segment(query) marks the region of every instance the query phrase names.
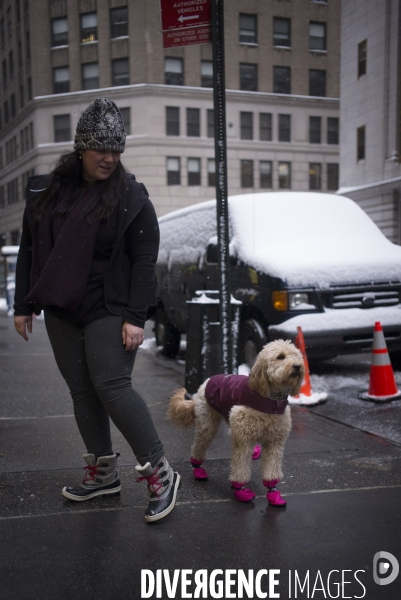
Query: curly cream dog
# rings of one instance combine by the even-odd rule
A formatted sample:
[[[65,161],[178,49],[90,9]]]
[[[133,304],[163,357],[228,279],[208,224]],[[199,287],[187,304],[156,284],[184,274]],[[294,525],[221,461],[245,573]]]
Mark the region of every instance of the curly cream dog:
[[[282,461],[284,446],[291,429],[291,416],[287,397],[298,395],[304,376],[304,361],[301,353],[290,341],[278,340],[265,345],[259,354],[249,376],[227,375],[216,375],[205,381],[190,400],[184,387],[175,391],[171,397],[167,416],[177,427],[189,427],[195,425],[195,437],[191,452],[191,461],[196,479],[207,479],[209,474],[201,467],[207,450],[223,419],[228,420],[232,441],[232,452],[230,468],[230,479],[236,500],[244,502],[252,500],[255,496],[254,492],[246,487],[251,475],[251,458],[254,445],[260,443],[262,450],[262,476],[264,486],[268,488],[267,497],[271,505],[282,506],[286,504],[276,487],[282,476]]]

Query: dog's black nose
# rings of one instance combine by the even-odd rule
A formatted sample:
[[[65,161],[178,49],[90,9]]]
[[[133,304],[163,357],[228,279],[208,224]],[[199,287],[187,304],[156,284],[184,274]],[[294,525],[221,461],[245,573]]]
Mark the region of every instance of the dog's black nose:
[[[301,368],[301,365],[298,364],[294,364],[293,366],[293,370],[297,372],[299,372]]]

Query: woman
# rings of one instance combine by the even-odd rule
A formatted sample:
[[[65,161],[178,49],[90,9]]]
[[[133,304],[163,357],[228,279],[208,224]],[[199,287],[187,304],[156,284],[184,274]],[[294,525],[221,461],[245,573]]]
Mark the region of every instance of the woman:
[[[145,401],[132,387],[131,376],[137,349],[144,340],[144,326],[150,307],[156,303],[155,267],[159,242],[158,222],[146,188],[125,171],[120,161],[126,137],[122,118],[114,102],[100,97],[86,109],[78,122],[73,152],[61,157],[52,174],[30,178],[28,182],[22,236],[16,271],[15,329],[27,341],[32,329],[32,314],[44,309],[45,323],[58,367],[71,392],[77,424],[87,450],[84,480],[81,485],[63,488],[62,495],[73,501],[84,501],[99,495],[119,494],[121,487],[116,469],[117,455],[112,449],[109,418],[113,421],[131,446],[139,464],[135,467],[141,479],[147,481],[150,499],[144,519],[149,522],[161,519],[173,510],[181,477],[169,466]]]

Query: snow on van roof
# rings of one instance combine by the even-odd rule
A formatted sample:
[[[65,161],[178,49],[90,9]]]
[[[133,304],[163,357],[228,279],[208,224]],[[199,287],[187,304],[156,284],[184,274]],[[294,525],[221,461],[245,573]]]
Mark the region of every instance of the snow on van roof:
[[[340,195],[304,192],[287,192],[283,191],[241,195],[229,197],[229,214],[232,237],[230,248],[235,251],[240,259],[253,268],[285,280],[289,285],[326,287],[333,284],[401,281],[401,247],[391,243],[358,205],[353,201]],[[195,213],[200,210],[211,211],[215,204],[213,200],[179,210],[160,218],[162,238],[171,237],[172,220],[180,216],[184,217],[187,236],[193,231],[198,244],[207,243],[206,230],[200,237],[196,232],[202,229],[201,220]],[[181,237],[176,229],[176,240]],[[174,221],[177,227],[179,219]],[[210,235],[215,235],[216,229]]]

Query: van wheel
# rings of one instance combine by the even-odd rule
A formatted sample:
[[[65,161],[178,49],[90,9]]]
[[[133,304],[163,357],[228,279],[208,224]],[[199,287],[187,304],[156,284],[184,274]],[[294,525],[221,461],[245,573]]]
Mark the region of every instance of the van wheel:
[[[263,327],[261,326],[259,322],[254,319],[248,319],[241,325],[240,336],[240,363],[245,363],[250,369],[255,362],[257,355],[267,342],[266,334]]]
[[[154,329],[156,341],[156,345],[162,347],[162,353],[166,356],[171,357],[175,357],[179,351],[181,334],[167,319],[163,311],[158,310],[155,316],[155,324]]]

